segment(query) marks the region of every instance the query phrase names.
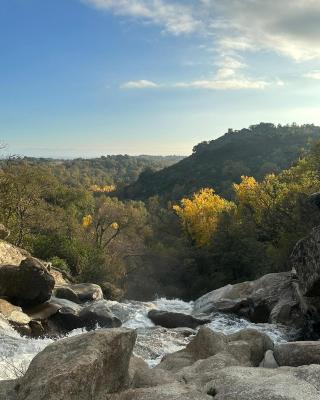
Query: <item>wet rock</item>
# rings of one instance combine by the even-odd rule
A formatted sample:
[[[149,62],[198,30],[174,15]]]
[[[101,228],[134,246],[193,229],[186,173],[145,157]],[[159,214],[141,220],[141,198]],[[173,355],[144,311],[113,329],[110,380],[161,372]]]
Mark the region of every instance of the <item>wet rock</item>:
[[[257,368],[231,367],[216,371],[210,383],[206,384],[205,391],[214,394],[214,400],[298,400],[315,400],[320,398],[320,366],[314,365],[309,367],[269,369]]]
[[[57,313],[62,307],[62,306],[53,302],[49,301],[44,303],[25,310],[26,314],[33,320],[45,320],[51,317]]]
[[[84,322],[84,324],[87,328],[92,329],[98,324],[100,327],[109,328],[114,328],[122,326],[121,320],[114,316],[114,315],[111,311],[108,306],[108,302],[105,300],[101,300],[93,303],[85,307],[80,311],[79,315],[80,319]]]
[[[136,337],[136,332],[125,329],[103,329],[61,340],[51,344],[33,359],[25,375],[20,381],[17,399],[22,400],[101,400],[106,398],[107,393],[112,393],[126,389],[129,383],[129,363]]]
[[[267,350],[265,354],[264,358],[260,364],[259,367],[262,368],[274,369],[279,367],[279,366],[275,359],[274,354],[272,350]]]
[[[148,313],[148,318],[156,325],[161,326],[167,328],[175,328],[184,327],[194,329],[200,325],[208,324],[210,321],[209,319],[202,319],[196,318],[190,315],[179,313],[165,311],[155,310],[150,310]]]
[[[36,305],[46,302],[50,298],[54,284],[54,280],[42,263],[34,258],[29,257],[20,262],[20,267],[14,266],[4,266],[0,268],[0,296],[8,298],[13,303],[21,306]]]
[[[295,289],[291,272],[286,272],[282,273],[274,273],[266,275],[255,281],[249,281],[233,285],[229,285],[213,291],[203,296],[197,300],[194,305],[194,313],[210,313],[214,311],[233,313],[246,318],[255,323],[264,323],[268,322],[279,323],[301,327],[304,323],[305,319],[299,305]]]
[[[307,342],[294,342],[282,343],[275,346],[274,355],[277,362],[280,366],[289,366],[296,367],[305,365],[316,364],[320,364],[320,341],[311,342],[313,341],[309,341]]]

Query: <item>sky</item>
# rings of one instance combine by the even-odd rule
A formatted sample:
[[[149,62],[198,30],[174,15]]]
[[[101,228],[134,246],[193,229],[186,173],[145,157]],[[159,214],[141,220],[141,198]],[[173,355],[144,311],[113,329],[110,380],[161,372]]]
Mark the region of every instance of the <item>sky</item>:
[[[239,129],[261,122],[286,123],[320,123],[320,0],[61,0],[0,0],[0,142],[6,143],[6,154],[49,157],[91,157],[109,154],[190,154],[193,146],[200,142],[221,136],[228,128]]]

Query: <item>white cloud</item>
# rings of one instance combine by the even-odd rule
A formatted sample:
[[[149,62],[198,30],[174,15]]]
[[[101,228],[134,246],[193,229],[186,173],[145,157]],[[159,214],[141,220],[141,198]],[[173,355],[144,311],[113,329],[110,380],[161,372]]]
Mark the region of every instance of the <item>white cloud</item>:
[[[160,86],[160,85],[154,82],[147,80],[139,80],[135,81],[130,81],[125,83],[121,85],[121,88],[126,89],[144,89],[153,88],[153,89],[161,87]]]
[[[209,80],[200,80],[189,82],[185,82],[177,83],[175,86],[179,88],[203,89],[212,90],[229,90],[250,89],[260,89],[258,90],[264,89],[272,83],[266,81],[260,80],[251,80],[243,78],[244,79],[238,78],[240,79]]]
[[[309,72],[305,74],[304,73],[304,77],[317,80],[320,80],[320,70],[316,70]]]
[[[98,8],[110,11],[118,15],[124,16],[135,17],[155,23],[165,29],[166,31],[176,35],[186,33],[190,33],[196,31],[200,25],[200,21],[195,18],[191,8],[180,3],[175,3],[171,1],[157,0],[81,0],[84,2]]]

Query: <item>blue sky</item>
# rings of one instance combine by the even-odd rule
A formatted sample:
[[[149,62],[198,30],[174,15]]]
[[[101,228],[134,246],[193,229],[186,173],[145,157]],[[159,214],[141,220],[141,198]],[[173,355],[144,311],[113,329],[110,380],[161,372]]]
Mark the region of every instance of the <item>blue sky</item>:
[[[320,123],[320,0],[227,0],[0,0],[0,141],[7,144],[7,153],[38,156],[69,157],[124,153],[133,154],[189,154],[196,143],[218,137],[229,128],[238,129],[261,121],[279,123]]]

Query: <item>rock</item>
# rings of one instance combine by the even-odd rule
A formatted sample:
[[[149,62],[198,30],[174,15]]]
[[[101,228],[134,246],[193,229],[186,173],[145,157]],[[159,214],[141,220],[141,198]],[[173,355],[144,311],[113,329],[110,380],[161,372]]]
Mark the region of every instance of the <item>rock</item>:
[[[10,265],[19,266],[22,260],[26,259],[25,258],[30,256],[30,254],[26,251],[19,248],[7,242],[0,240],[0,268],[4,265]]]
[[[93,301],[102,300],[103,298],[103,293],[101,287],[98,285],[90,283],[83,283],[79,284],[72,284],[66,285],[63,287],[71,289],[77,296],[81,303],[82,302]]]
[[[173,372],[176,372],[190,366],[199,360],[203,360],[221,353],[228,353],[232,359],[237,360],[237,365],[258,367],[264,357],[266,350],[272,350],[274,346],[272,340],[265,334],[252,329],[246,329],[231,335],[227,336],[221,333],[217,333],[206,327],[201,327],[196,336],[184,349],[174,353],[167,354],[156,368],[162,369]]]
[[[7,301],[3,299],[0,299],[0,314],[2,314],[8,321],[14,325],[19,325],[21,326],[29,324],[30,320],[29,316],[23,312],[21,308],[13,305]]]
[[[197,390],[192,386],[176,382],[172,383],[149,388],[135,389],[131,389],[118,394],[112,395],[108,395],[105,400],[213,400],[210,396]]]
[[[261,368],[231,367],[216,371],[211,382],[206,385],[205,392],[211,393],[215,400],[313,400],[320,399],[320,365],[307,366],[309,367],[291,368],[265,369]]]
[[[280,366],[289,366],[296,367],[305,365],[316,364],[320,364],[320,341],[307,341],[305,342],[292,342],[277,344],[274,350],[274,355],[277,362]]]
[[[191,384],[195,384],[197,387],[202,388],[209,382],[211,381],[216,371],[230,366],[241,366],[242,364],[233,356],[227,352],[220,352],[213,356],[206,359],[196,361],[195,363],[188,367],[181,369],[176,375],[179,380]]]
[[[30,319],[39,321],[40,320],[45,320],[51,317],[57,313],[62,307],[62,306],[53,302],[49,301],[44,303],[25,310],[26,314],[30,317]]]
[[[175,379],[172,375],[165,371],[160,369],[153,369],[149,368],[148,364],[141,358],[137,357],[131,357],[129,371],[131,383],[130,387],[135,388],[152,387],[169,383],[173,383]]]
[[[4,240],[8,238],[10,235],[10,230],[6,228],[3,224],[0,224],[0,240]]]
[[[246,352],[249,356],[250,361],[254,367],[258,367],[267,350],[273,350],[274,345],[271,339],[265,334],[256,330],[252,329],[245,329],[240,331],[233,334],[227,336],[230,348],[230,344],[239,342],[245,342],[249,347],[249,352]],[[234,355],[236,358],[237,356],[235,353]]]
[[[300,327],[304,324],[304,319],[299,307],[299,302],[296,297],[296,293],[291,272],[286,272],[282,273],[274,273],[266,275],[255,281],[249,281],[233,285],[229,285],[206,294],[197,300],[194,305],[194,313],[209,313],[216,311],[233,313],[247,318],[251,321],[257,323],[273,322],[292,324],[293,322]]]
[[[55,305],[60,306],[60,308],[67,308],[73,310],[74,313],[79,313],[82,309],[83,308],[82,306],[78,304],[73,302],[66,299],[61,299],[54,296],[52,296],[50,300],[50,304],[54,304]]]
[[[17,385],[17,381],[13,380],[8,380],[10,381],[0,381],[0,400],[16,400],[16,395],[15,386]]]
[[[51,344],[33,359],[25,375],[20,381],[17,400],[101,400],[106,398],[107,393],[113,393],[127,388],[129,381],[128,367],[136,337],[136,332],[125,329],[102,329],[96,331],[64,339]]]
[[[320,296],[320,226],[315,228],[314,228],[308,236],[298,242],[295,247],[290,258],[291,265],[295,270],[299,280],[299,284],[302,291],[302,294],[308,297],[313,297]]]
[[[274,354],[272,350],[267,350],[265,354],[264,358],[261,362],[259,366],[260,368],[264,368],[273,369],[280,367],[279,366],[275,359]]]
[[[67,286],[56,286],[53,292],[53,295],[58,298],[65,299],[71,301],[75,303],[80,303],[80,300],[78,296],[75,292],[74,290]]]
[[[46,302],[50,298],[54,284],[54,280],[45,267],[36,259],[29,257],[20,262],[20,266],[4,266],[0,268],[0,296],[6,297],[15,304],[23,306],[34,305],[40,304]]]
[[[200,325],[208,324],[211,321],[207,319],[199,319],[187,314],[171,312],[166,311],[154,310],[150,310],[148,313],[148,318],[156,325],[161,326],[167,328],[174,328],[185,327],[189,328],[194,329]]]
[[[97,324],[101,327],[108,328],[114,328],[122,326],[121,320],[114,316],[114,315],[111,311],[108,306],[108,302],[105,300],[101,300],[93,303],[85,307],[80,311],[79,315],[80,319],[84,322],[84,325],[88,328],[93,329]]]
[[[109,282],[103,282],[105,283],[101,284],[101,288],[103,292],[104,297],[109,300],[118,301],[122,300],[124,296],[124,291]]]

